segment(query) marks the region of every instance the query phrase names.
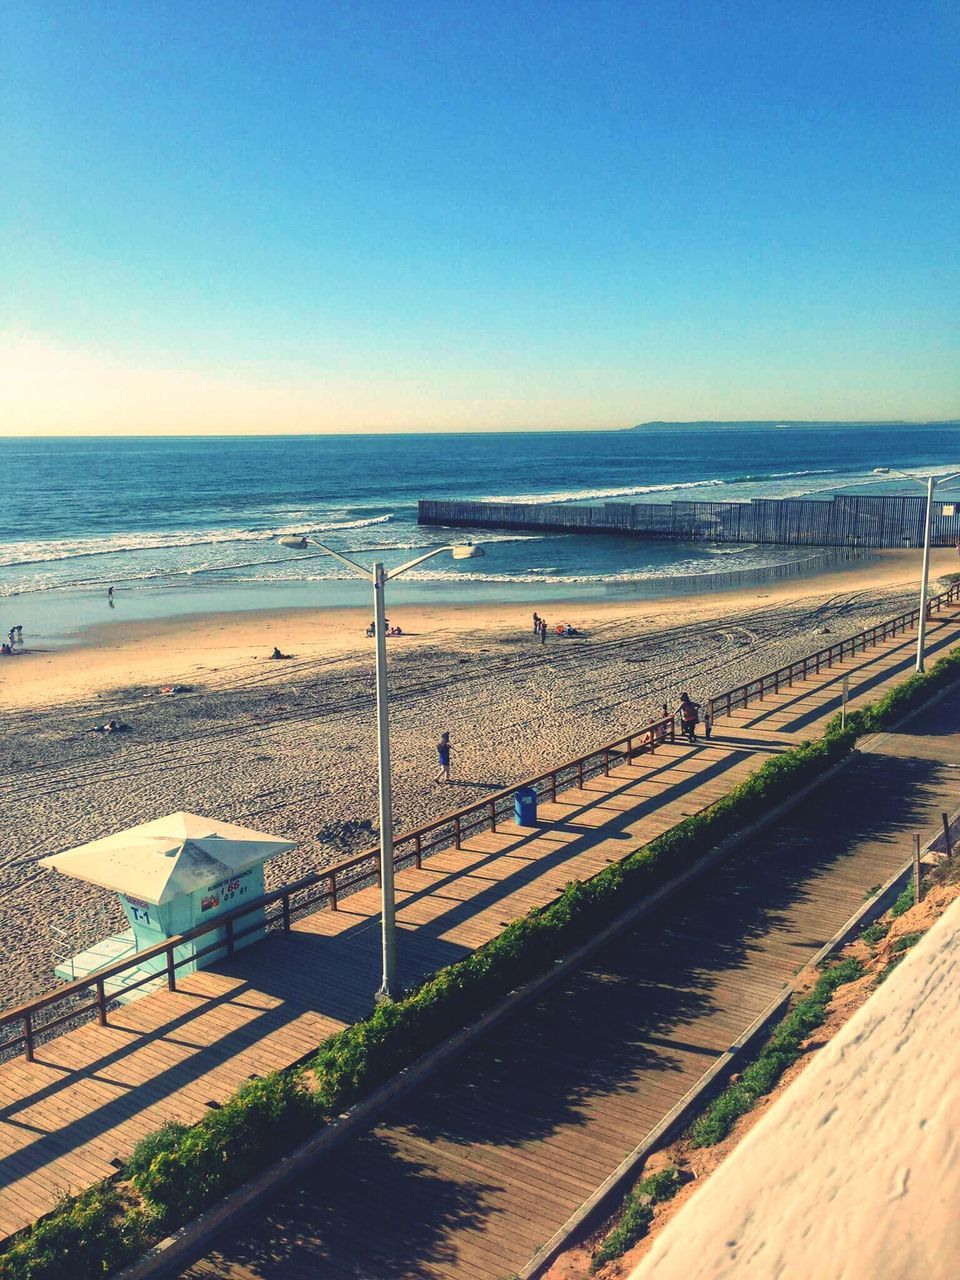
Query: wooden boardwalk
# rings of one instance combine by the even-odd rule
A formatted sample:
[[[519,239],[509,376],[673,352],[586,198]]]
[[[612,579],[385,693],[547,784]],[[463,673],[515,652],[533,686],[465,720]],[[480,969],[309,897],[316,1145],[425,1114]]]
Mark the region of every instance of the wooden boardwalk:
[[[250,1077],[297,1061],[334,1030],[367,1013],[379,978],[378,891],[371,888],[344,899],[338,912],[320,911],[300,921],[290,935],[277,936],[183,982],[180,991],[154,993],[111,1015],[109,1027],[90,1024],[39,1047],[33,1064],[20,1059],[0,1067],[0,1232],[8,1234],[51,1208],[59,1195],[111,1174],[139,1138],[170,1118],[192,1122]],[[887,643],[723,721],[710,744],[676,744],[560,794],[556,804],[541,806],[542,826],[481,834],[397,876],[401,982],[410,983],[495,936],[508,921],[555,896],[570,879],[588,876],[714,800],[766,758],[805,737],[836,709],[840,677],[849,673],[852,703],[871,697],[910,670],[913,649],[909,635]],[[654,1024],[671,1027],[670,1067],[656,1066],[656,1080],[640,1090],[615,1088],[624,1112],[611,1114],[601,1080],[635,1054],[640,1062],[660,1055],[644,1044],[596,1042],[595,1062],[566,1105],[578,1133],[599,1092],[605,1097],[597,1135],[587,1135],[576,1159],[549,1144],[557,1121],[552,1103],[538,1121],[540,1096],[569,1055],[569,1029],[538,1070],[530,1097],[518,1087],[514,1135],[471,1163],[475,1179],[514,1170],[507,1199],[524,1198],[520,1186],[529,1186],[533,1248],[565,1218],[564,1208],[594,1186],[673,1098],[736,1036],[743,1015],[761,1007],[817,941],[850,912],[846,895],[831,915],[820,906],[781,943],[766,940],[777,919],[765,912],[744,952],[752,964],[725,967],[728,1000],[706,964],[692,966],[690,942],[705,928],[678,924],[671,945],[631,944],[630,955],[650,953],[641,977],[604,971],[575,980],[591,985],[596,1005],[617,1007],[627,986],[657,994]],[[446,1177],[465,1145],[459,1128],[441,1142],[432,1131],[425,1139],[414,1123],[400,1162],[419,1169],[436,1207],[408,1229],[437,1235],[437,1248],[452,1248],[450,1267],[409,1271],[413,1275],[494,1275],[515,1270],[525,1257],[494,1271],[465,1262],[470,1248],[438,1243],[463,1217],[449,1201],[459,1183]],[[343,1157],[362,1184],[396,1172],[395,1139],[374,1136]],[[409,1273],[350,1259],[351,1229],[341,1233],[344,1250],[323,1274],[376,1277]],[[536,1026],[508,1059],[486,1063],[476,1083],[508,1076],[536,1048]],[[952,612],[939,618],[929,633],[932,654],[957,642],[960,626]],[[675,1027],[705,1004],[698,982],[709,988],[710,1019],[685,1041],[675,1041]],[[522,1149],[530,1126],[550,1128],[535,1158]],[[903,853],[893,846],[870,872],[872,885]],[[424,1143],[443,1166],[439,1177],[424,1164]],[[522,1233],[507,1250],[513,1258],[529,1241]],[[862,866],[848,877],[862,899]],[[480,1096],[460,1098],[468,1118]],[[488,1215],[475,1228],[490,1238]]]

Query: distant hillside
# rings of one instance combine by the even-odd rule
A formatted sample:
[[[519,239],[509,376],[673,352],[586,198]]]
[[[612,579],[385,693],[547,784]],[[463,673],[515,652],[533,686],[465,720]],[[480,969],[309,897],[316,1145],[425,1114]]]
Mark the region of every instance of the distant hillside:
[[[960,422],[956,419],[927,421],[917,420],[849,420],[840,422],[831,420],[707,420],[685,421],[648,421],[624,429],[634,431],[662,427],[694,427],[715,428],[732,427],[775,428],[781,426],[795,427],[840,426],[875,426],[880,427],[903,426],[958,426]]]

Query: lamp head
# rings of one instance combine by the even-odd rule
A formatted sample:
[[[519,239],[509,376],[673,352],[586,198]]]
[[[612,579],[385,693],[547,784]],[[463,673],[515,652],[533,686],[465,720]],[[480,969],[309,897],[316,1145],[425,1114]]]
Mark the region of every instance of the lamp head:
[[[305,536],[298,536],[292,535],[279,538],[279,545],[293,549],[302,550],[307,548],[309,544]]]
[[[483,557],[485,552],[482,546],[470,543],[453,546],[451,553],[452,558],[458,560],[462,560],[473,558]]]

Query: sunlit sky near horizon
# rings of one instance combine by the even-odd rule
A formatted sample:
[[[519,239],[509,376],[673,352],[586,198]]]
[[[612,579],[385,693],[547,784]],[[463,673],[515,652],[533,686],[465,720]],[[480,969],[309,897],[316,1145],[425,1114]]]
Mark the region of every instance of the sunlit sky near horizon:
[[[0,8],[0,251],[4,284],[0,330],[0,434],[180,433],[615,427],[652,419],[940,419],[960,416],[959,7],[954,0],[698,3],[597,0],[365,3],[8,0]]]

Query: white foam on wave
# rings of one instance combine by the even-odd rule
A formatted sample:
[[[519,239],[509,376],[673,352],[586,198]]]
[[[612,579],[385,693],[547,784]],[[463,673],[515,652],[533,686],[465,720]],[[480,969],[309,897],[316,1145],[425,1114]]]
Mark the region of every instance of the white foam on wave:
[[[638,496],[646,494],[684,490],[695,488],[707,488],[722,485],[726,482],[718,477],[695,481],[677,482],[602,489],[567,490],[550,493],[520,494],[489,496],[478,499],[479,501],[509,503],[545,503],[558,504],[595,499]]]
[[[226,529],[149,532],[127,532],[100,537],[50,541],[9,543],[0,547],[0,567],[11,567],[57,562],[88,557],[239,543],[265,542],[281,536],[303,533],[321,533],[370,527],[384,524],[393,519],[393,513],[346,521],[321,522],[305,528],[304,524],[268,529]]]

